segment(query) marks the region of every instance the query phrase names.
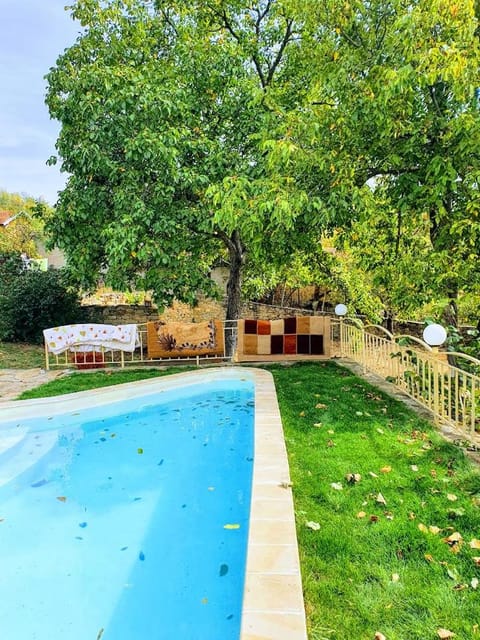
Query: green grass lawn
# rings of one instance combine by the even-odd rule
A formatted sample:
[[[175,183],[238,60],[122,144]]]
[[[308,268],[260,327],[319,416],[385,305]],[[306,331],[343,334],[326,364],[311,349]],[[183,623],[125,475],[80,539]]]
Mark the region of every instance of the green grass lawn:
[[[51,397],[75,392],[121,384],[168,375],[176,373],[181,373],[196,369],[196,366],[174,366],[162,369],[125,369],[121,370],[109,369],[94,371],[86,373],[73,373],[44,384],[40,386],[23,392],[17,399],[31,399],[45,397]]]
[[[42,345],[35,345],[19,343],[0,342],[0,369],[27,369],[40,367],[41,368],[45,367],[45,360],[44,349]]]
[[[468,460],[460,449],[444,441],[431,426],[406,407],[333,362],[268,367],[275,379],[287,443],[294,494],[298,537],[310,640],[374,640],[376,632],[388,640],[433,640],[441,637],[468,640],[480,637],[480,540],[480,473]],[[157,371],[98,372],[86,375],[78,374],[52,382],[36,390],[37,395],[54,394],[125,381],[131,375],[136,379],[187,370],[183,367]]]
[[[441,637],[441,629],[455,633],[456,640],[476,638],[480,631],[480,591],[477,587],[480,571],[480,475],[459,449],[447,443],[423,420],[404,406],[333,363],[271,368],[277,387],[291,469],[305,597],[311,640],[330,639],[372,640],[379,631],[389,640],[433,639]]]

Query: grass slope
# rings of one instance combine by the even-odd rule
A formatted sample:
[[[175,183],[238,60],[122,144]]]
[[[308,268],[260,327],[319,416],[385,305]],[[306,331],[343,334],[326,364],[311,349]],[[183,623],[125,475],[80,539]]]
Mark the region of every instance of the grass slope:
[[[19,343],[0,342],[0,369],[27,369],[39,367],[41,368],[45,367],[45,360],[44,349],[42,345],[35,345]]]
[[[44,384],[38,387],[23,392],[17,399],[21,400],[55,396],[60,395],[121,384],[173,374],[180,373],[195,369],[197,367],[191,366],[180,366],[176,367],[172,366],[164,369],[129,369],[117,370],[111,369],[94,371],[86,373],[73,373]]]
[[[305,597],[311,639],[373,640],[378,631],[389,640],[439,639],[442,629],[455,633],[456,640],[468,640],[480,633],[480,590],[476,589],[476,579],[480,579],[480,550],[476,548],[480,532],[480,475],[459,449],[445,442],[430,425],[404,406],[333,363],[315,364],[308,363],[290,367],[273,367],[286,438],[292,477]],[[360,474],[360,479],[348,481],[347,474]]]

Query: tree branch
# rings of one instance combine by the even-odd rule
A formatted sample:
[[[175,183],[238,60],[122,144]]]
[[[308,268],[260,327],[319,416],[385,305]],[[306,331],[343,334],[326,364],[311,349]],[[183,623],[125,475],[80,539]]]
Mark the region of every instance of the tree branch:
[[[227,30],[238,43],[238,44],[243,45],[243,40],[233,27],[227,15],[225,10],[220,14],[216,14],[220,16],[223,21],[224,25]],[[263,89],[267,88],[266,87],[266,83],[265,76],[261,67],[260,62],[255,54],[252,55],[252,60],[255,67],[261,83]]]
[[[270,67],[267,77],[266,81],[268,86],[270,84],[277,68],[281,62],[286,47],[289,43],[293,32],[293,19],[286,19],[286,30],[281,44],[274,61]]]

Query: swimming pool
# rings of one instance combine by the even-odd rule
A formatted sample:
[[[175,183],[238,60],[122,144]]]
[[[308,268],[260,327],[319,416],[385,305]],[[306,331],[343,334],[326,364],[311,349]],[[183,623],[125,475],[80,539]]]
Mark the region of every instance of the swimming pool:
[[[252,392],[259,398],[257,373],[215,370],[130,385],[81,394],[62,399],[3,404],[2,411],[3,446],[20,447],[14,440],[16,428],[23,435],[26,420],[34,414],[36,426],[23,460],[27,465],[29,455],[39,459],[8,480],[13,468],[2,464],[0,542],[2,558],[0,630],[3,636],[17,640],[57,638],[51,631],[53,620],[59,638],[164,638],[183,640],[248,637],[257,629],[272,628],[265,638],[305,638],[303,604],[295,590],[300,586],[296,542],[282,536],[292,529],[293,517],[288,486],[288,466],[280,460],[271,405],[265,410],[264,446],[257,439],[258,407],[255,416],[256,460],[267,462],[268,449],[273,453],[269,465],[255,466],[254,496],[251,502],[248,480],[252,470]],[[182,431],[184,440],[168,449],[165,436],[156,441],[148,439],[154,430]],[[250,501],[252,505],[247,575],[241,628],[243,581]],[[107,417],[112,401],[124,416],[122,430]],[[43,634],[39,621],[39,611],[48,611],[49,634]],[[175,489],[166,489],[167,467],[175,467]],[[212,433],[205,430],[207,423],[213,427],[222,448],[215,451]],[[152,403],[152,391],[166,399],[158,410]],[[233,417],[222,412],[221,403],[234,407]],[[232,421],[239,424],[240,437],[233,438]],[[272,595],[281,585],[280,602],[272,603]],[[153,425],[143,425],[149,412],[155,416]],[[86,400],[91,406],[85,423],[79,424],[84,418]],[[198,417],[204,403],[209,419]],[[235,479],[237,467],[242,477],[241,487]],[[215,538],[213,555],[206,547]],[[197,478],[188,489],[188,477]],[[34,499],[33,504],[24,502],[27,495]],[[69,412],[69,426],[62,427]],[[194,549],[190,558],[184,547]],[[146,489],[146,479],[155,481]],[[270,556],[270,568],[263,566]],[[85,444],[94,454],[86,454]]]

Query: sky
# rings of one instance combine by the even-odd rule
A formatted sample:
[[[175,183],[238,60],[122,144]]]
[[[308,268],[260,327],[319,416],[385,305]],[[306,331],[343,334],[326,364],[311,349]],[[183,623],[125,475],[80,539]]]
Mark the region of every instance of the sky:
[[[67,0],[0,0],[0,190],[40,198],[54,206],[57,199],[57,192],[65,186],[66,175],[60,172],[58,165],[50,167],[46,165],[48,158],[55,153],[55,144],[60,127],[58,122],[51,120],[44,101],[46,85],[44,77],[63,50],[73,44],[80,30],[79,24],[74,22],[64,7],[74,3]]]

